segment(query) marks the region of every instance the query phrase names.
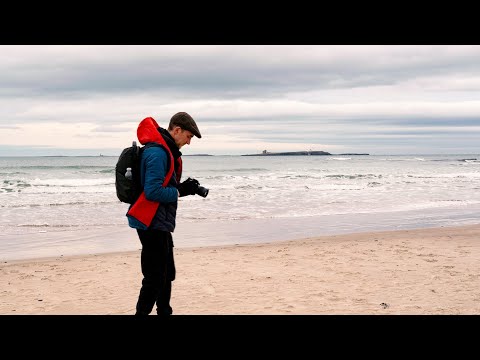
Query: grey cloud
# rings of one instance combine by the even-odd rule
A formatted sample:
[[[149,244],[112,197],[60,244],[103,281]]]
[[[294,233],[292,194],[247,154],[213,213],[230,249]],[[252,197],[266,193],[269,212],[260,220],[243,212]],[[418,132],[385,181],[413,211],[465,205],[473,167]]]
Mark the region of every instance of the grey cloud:
[[[192,98],[210,97],[227,98],[239,97],[250,98],[269,98],[291,92],[298,92],[322,89],[345,88],[385,85],[391,85],[421,76],[445,75],[449,73],[480,74],[480,47],[456,48],[428,47],[391,47],[347,46],[343,47],[317,46],[270,46],[179,47],[105,46],[51,47],[35,46],[14,51],[18,62],[4,61],[0,55],[0,90],[3,95],[22,95],[73,97],[87,97],[102,93],[114,94],[118,93],[155,92]]]
[[[0,128],[10,130],[23,123],[71,123],[90,122],[99,125],[92,131],[75,135],[87,137],[93,133],[107,137],[109,133],[127,132],[118,124],[133,123],[148,115],[163,117],[178,106],[191,106],[198,111],[200,123],[216,135],[226,134],[262,142],[311,143],[351,146],[355,152],[360,146],[402,150],[422,144],[424,150],[435,145],[438,149],[462,147],[475,150],[475,140],[480,134],[474,127],[480,125],[476,93],[480,90],[480,46],[175,46],[0,46]],[[222,100],[255,100],[247,104],[222,101]],[[298,102],[283,104],[294,97]],[[271,102],[261,102],[266,99],[276,99]]]
[[[474,117],[458,117],[454,116],[438,117],[432,118],[427,116],[423,118],[414,118],[392,119],[385,118],[378,121],[384,124],[386,123],[394,125],[411,126],[446,126],[446,125],[458,127],[475,126],[480,126],[480,116]]]

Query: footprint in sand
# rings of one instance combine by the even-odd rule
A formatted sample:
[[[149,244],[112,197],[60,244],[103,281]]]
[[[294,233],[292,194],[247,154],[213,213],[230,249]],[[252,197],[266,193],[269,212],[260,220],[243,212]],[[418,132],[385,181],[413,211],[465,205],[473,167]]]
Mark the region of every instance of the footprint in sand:
[[[389,307],[389,304],[383,302],[379,305],[384,309],[385,309]]]

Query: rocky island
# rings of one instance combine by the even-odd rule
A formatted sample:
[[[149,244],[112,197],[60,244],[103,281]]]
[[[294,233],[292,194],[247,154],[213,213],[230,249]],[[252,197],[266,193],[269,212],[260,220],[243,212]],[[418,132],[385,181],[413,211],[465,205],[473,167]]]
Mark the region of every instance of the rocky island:
[[[336,154],[332,154],[328,152],[322,151],[311,151],[313,150],[305,151],[281,152],[268,152],[267,150],[263,150],[263,152],[258,154],[250,154],[240,155],[243,156],[285,156],[306,155],[370,155],[367,153],[352,153]]]

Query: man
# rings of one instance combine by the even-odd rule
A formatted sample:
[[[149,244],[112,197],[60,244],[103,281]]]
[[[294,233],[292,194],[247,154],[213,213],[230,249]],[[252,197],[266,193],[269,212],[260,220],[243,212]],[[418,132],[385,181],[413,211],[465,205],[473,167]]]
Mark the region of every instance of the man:
[[[127,213],[129,226],[136,229],[142,246],[141,255],[141,268],[143,276],[142,284],[138,298],[135,315],[149,315],[156,303],[157,315],[170,315],[173,311],[170,303],[172,282],[175,278],[175,267],[173,253],[173,241],[171,233],[175,230],[178,197],[195,194],[199,185],[198,181],[190,178],[181,183],[182,163],[180,150],[185,144],[189,145],[194,136],[201,138],[200,132],[193,118],[187,112],[180,112],[172,116],[167,130],[158,126],[154,118],[148,117],[141,121],[137,130],[137,136],[141,144],[145,145],[142,155],[140,169],[141,181],[144,190],[137,201],[130,207]]]

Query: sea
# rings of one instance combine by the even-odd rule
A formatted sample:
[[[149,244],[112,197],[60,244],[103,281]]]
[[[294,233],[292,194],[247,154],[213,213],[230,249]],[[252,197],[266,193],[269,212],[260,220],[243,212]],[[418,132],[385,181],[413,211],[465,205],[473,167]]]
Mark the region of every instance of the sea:
[[[210,191],[206,198],[197,195],[180,198],[177,216],[177,225],[173,235],[175,247],[191,247],[259,243],[347,233],[454,226],[480,223],[480,154],[461,155],[312,155],[286,156],[192,155],[183,157],[183,179],[194,177]],[[45,157],[0,157],[0,260],[4,261],[139,250],[140,246],[136,231],[128,227],[126,215],[128,205],[117,200],[115,185],[115,172],[116,156],[49,156]]]

